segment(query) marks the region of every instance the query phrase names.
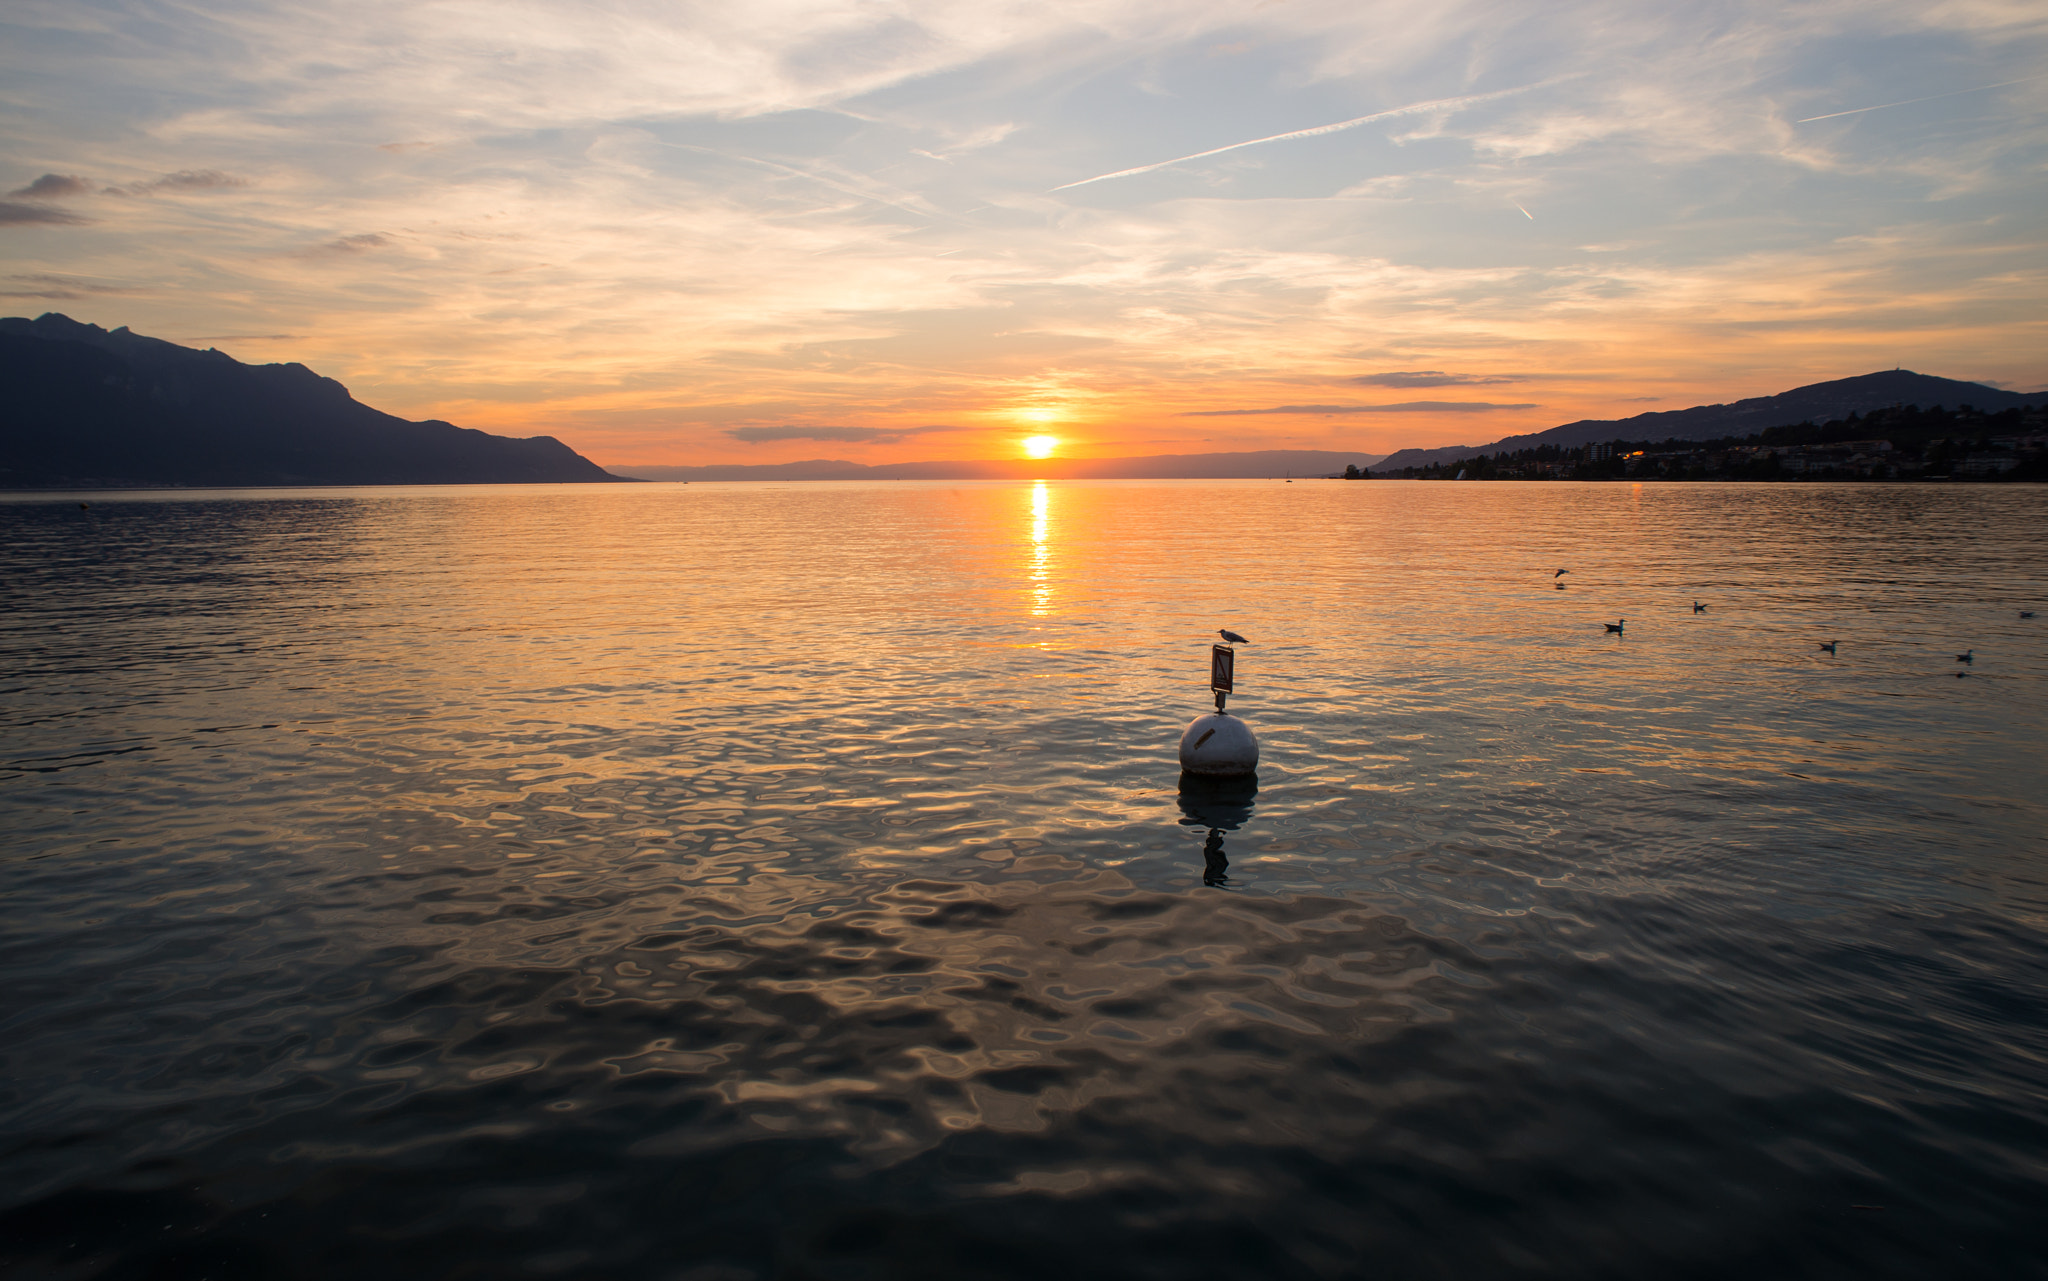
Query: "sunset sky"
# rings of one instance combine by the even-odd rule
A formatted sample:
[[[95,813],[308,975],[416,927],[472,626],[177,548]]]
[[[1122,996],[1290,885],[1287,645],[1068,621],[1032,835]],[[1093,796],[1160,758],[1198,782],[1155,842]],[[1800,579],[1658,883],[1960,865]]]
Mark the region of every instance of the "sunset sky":
[[[381,409],[517,435],[553,434],[604,465],[1012,457],[1045,435],[1067,456],[1294,448],[1387,452],[1751,395],[1895,365],[2031,391],[2048,383],[2048,14],[2039,0],[1608,3],[784,0],[578,3],[11,0],[0,17],[0,291],[12,316],[53,311],[260,361],[303,361]]]

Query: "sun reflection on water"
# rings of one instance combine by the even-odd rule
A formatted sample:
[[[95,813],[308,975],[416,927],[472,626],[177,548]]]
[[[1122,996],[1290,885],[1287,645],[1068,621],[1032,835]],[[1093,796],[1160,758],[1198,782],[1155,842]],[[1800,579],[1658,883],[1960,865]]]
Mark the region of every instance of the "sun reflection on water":
[[[1031,598],[1031,613],[1035,618],[1049,615],[1052,590],[1050,579],[1050,510],[1049,489],[1044,481],[1034,482],[1031,492],[1032,537]]]

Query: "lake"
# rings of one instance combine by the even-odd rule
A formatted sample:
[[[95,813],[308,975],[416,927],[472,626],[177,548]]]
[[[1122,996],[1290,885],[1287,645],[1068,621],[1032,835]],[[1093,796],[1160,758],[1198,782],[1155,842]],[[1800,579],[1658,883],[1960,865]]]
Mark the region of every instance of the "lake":
[[[13,495],[0,500],[6,750],[0,761],[0,1271],[36,1278],[1288,1278],[2039,1277],[2048,1157],[2048,619],[2048,488],[2033,486],[1240,482],[628,485]],[[1174,745],[1208,705],[1208,649],[1219,626],[1245,633],[1231,705],[1260,735],[1257,789],[1182,788]]]

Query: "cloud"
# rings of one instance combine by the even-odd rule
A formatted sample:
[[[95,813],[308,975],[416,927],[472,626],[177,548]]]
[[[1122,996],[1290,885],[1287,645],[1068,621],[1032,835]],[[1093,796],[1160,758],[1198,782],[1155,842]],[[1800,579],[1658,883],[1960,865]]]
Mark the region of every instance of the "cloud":
[[[248,186],[247,180],[218,170],[183,170],[144,182],[98,187],[85,177],[47,172],[32,182],[7,194],[11,199],[0,202],[0,225],[13,224],[78,225],[93,221],[78,215],[40,203],[95,195],[148,196],[168,192],[191,192]]]
[[[929,159],[951,164],[955,157],[1001,143],[1020,127],[1016,122],[1001,122],[966,134],[952,141],[944,150],[913,148],[912,153]]]
[[[157,190],[205,190],[248,186],[248,180],[238,176],[214,170],[186,170],[167,175],[154,181],[150,186]]]
[[[316,252],[325,252],[347,254],[357,254],[388,246],[393,242],[381,233],[361,233],[340,237],[322,244]]]
[[[30,183],[7,194],[14,199],[0,201],[0,225],[79,225],[94,221],[43,202],[96,195],[127,196],[149,196],[162,193],[193,192],[249,186],[247,180],[220,170],[181,170],[144,182],[98,187],[79,175],[46,173]],[[72,294],[10,293],[5,296],[76,297]]]
[[[34,200],[53,200],[90,194],[92,187],[88,180],[78,176],[46,173],[29,184],[7,194],[11,197]]]
[[[52,274],[19,274],[5,278],[8,288],[0,288],[0,297],[31,298],[65,301],[100,295],[123,295],[141,292],[127,287],[95,284]]]
[[[183,170],[148,181],[110,186],[104,190],[110,195],[145,196],[169,192],[193,192],[240,188],[250,185],[248,180],[222,171],[209,170]]]
[[[728,430],[725,435],[749,443],[773,442],[799,439],[825,441],[874,443],[893,443],[912,436],[958,431],[957,427],[938,425],[903,428],[870,428],[790,425],[779,427],[742,427]]]
[[[0,225],[43,224],[82,224],[90,220],[60,209],[0,200]]]
[[[1390,372],[1355,377],[1349,380],[1360,385],[1399,388],[1414,388],[1444,386],[1472,386],[1505,384],[1526,381],[1523,377],[1510,376],[1450,374],[1443,371],[1427,370],[1426,371]]]
[[[1378,405],[1292,405],[1267,408],[1197,411],[1188,411],[1178,415],[1185,417],[1261,416],[1266,415],[1336,415],[1402,413],[1479,413],[1506,410],[1523,410],[1541,407],[1534,403],[1510,404],[1471,402],[1418,401]]]

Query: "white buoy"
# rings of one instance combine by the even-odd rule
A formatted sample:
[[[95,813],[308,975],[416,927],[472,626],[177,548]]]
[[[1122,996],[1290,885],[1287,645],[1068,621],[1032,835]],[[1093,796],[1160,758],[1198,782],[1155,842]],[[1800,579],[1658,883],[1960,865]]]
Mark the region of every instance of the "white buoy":
[[[1197,716],[1185,729],[1179,745],[1179,757],[1182,768],[1187,773],[1211,777],[1236,777],[1254,773],[1258,763],[1258,746],[1253,732],[1243,720],[1221,711]]]

